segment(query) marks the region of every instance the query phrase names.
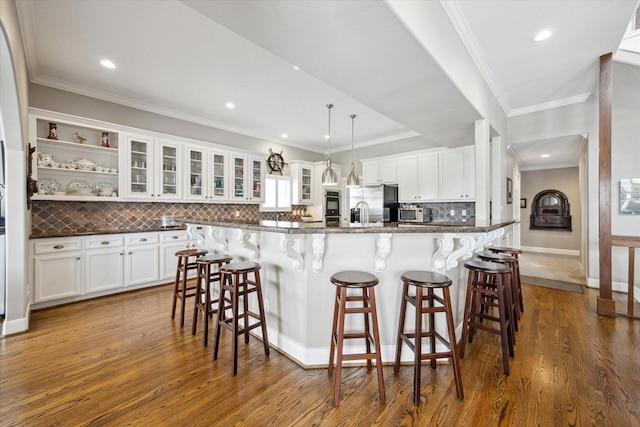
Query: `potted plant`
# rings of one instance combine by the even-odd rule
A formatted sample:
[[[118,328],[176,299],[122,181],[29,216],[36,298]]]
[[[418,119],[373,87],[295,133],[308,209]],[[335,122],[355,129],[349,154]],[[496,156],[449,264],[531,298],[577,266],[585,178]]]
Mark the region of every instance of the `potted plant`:
[[[300,217],[301,221],[306,222],[307,222],[311,221],[312,217],[312,215],[311,214],[307,212],[304,212],[300,214]]]

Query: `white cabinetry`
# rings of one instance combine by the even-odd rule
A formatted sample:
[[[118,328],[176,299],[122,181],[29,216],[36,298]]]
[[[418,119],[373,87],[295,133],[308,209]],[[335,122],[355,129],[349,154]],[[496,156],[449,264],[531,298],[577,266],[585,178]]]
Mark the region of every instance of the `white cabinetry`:
[[[210,167],[209,170],[210,170],[207,188],[208,198],[212,201],[223,201],[228,200],[228,153],[216,150],[209,150]]]
[[[177,261],[175,254],[177,251],[186,249],[188,241],[188,237],[185,231],[179,230],[160,233],[160,279],[168,279],[175,280]]]
[[[111,289],[123,287],[123,250],[123,237],[116,235],[106,235],[104,236],[90,237],[85,241],[86,249],[84,255],[86,293],[101,291]]]
[[[124,172],[125,197],[132,199],[138,199],[168,201],[182,199],[182,150],[180,144],[164,140],[158,140],[145,136],[126,134],[124,138],[125,155],[121,167]]]
[[[100,195],[99,189],[109,187],[115,190],[115,195],[118,195],[119,179],[118,169],[119,165],[118,133],[104,128],[97,128],[77,123],[65,122],[52,118],[30,116],[30,139],[36,142],[37,152],[33,159],[34,178],[39,181],[39,193],[33,199],[70,200],[102,200],[106,197]]]
[[[394,184],[398,182],[398,160],[394,158],[395,159],[373,160],[370,161],[366,160],[362,160],[363,168],[363,185],[390,184]]]
[[[32,278],[34,285],[34,303],[42,302],[80,295],[82,294],[82,242],[80,238],[58,238],[54,239],[41,239],[32,246],[33,262]]]
[[[242,154],[232,153],[230,157],[231,177],[231,183],[230,200],[238,202],[262,202],[264,199],[263,193],[264,181],[264,159],[256,156],[251,156]]]
[[[309,205],[313,204],[313,185],[314,167],[311,162],[295,161],[290,163],[290,171],[292,191],[292,204]]]
[[[159,277],[159,250],[158,243],[159,241],[157,233],[144,233],[146,234],[125,235],[125,252],[124,275],[124,287],[156,281]]]
[[[397,159],[398,193],[399,202],[406,203],[424,202],[438,200],[438,152],[423,154],[412,156]]]
[[[185,199],[192,200],[205,201],[207,196],[205,188],[207,172],[207,149],[199,147],[186,146],[185,150],[187,177]]]
[[[473,200],[475,197],[475,150],[473,146],[454,149],[440,152],[440,200],[447,201]]]
[[[180,143],[160,140],[156,141],[157,153],[153,167],[154,177],[155,189],[153,194],[157,197],[159,201],[173,201],[182,199],[182,151]]]

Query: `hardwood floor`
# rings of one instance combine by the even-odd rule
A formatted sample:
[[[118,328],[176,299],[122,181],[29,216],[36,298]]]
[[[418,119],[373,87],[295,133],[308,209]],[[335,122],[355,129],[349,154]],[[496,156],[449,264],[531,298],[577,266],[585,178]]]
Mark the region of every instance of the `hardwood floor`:
[[[526,304],[509,376],[503,375],[498,336],[481,332],[468,347],[462,366],[465,400],[457,401],[451,368],[440,364],[436,370],[423,367],[421,406],[412,405],[412,366],[403,366],[396,377],[392,365],[384,368],[387,403],[379,403],[375,370],[368,374],[365,368],[345,368],[340,408],[333,407],[333,384],[325,369],[305,370],[274,350],[266,360],[260,342],[253,337],[249,345],[240,344],[238,376],[231,376],[229,334],[222,337],[219,361],[212,361],[211,346],[203,348],[200,332],[192,338],[190,317],[182,331],[170,319],[171,287],[166,286],[34,312],[30,332],[0,339],[0,423],[4,426],[96,425],[171,426],[261,426],[265,425],[328,426],[396,425],[413,426],[558,426],[563,425],[640,426],[640,323],[624,318],[599,318],[595,312],[596,291],[585,289],[584,295],[530,286],[523,287]]]

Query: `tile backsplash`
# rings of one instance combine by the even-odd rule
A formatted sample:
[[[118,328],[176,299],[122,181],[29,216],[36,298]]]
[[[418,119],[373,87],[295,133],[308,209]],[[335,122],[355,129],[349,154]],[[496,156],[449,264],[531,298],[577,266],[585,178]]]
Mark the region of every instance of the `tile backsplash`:
[[[68,233],[73,234],[112,230],[140,230],[153,229],[159,227],[159,218],[163,216],[172,216],[200,220],[227,221],[241,221],[252,222],[261,220],[276,219],[276,212],[260,212],[258,204],[218,204],[196,203],[176,203],[114,202],[52,201],[34,200],[32,208],[32,227],[31,231],[32,235],[63,234]],[[293,205],[293,212],[281,213],[279,219],[293,221],[299,218],[298,213],[304,211],[306,207]]]
[[[461,222],[474,223],[475,221],[475,202],[438,202],[436,203],[425,203],[415,205],[417,206],[425,208],[430,208],[432,212],[432,221],[437,222]],[[466,215],[462,216],[464,210]],[[453,210],[454,214],[450,214]],[[403,206],[409,204],[402,204]]]

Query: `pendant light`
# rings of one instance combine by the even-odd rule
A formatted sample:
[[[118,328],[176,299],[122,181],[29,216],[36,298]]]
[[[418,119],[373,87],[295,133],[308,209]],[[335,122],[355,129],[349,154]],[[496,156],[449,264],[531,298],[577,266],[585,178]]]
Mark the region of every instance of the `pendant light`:
[[[328,146],[327,165],[322,175],[322,186],[331,186],[338,185],[338,180],[336,172],[332,169],[331,162],[331,108],[333,108],[333,104],[327,104],[328,112]]]
[[[349,116],[352,120],[352,133],[351,137],[352,149],[352,157],[351,168],[350,172],[347,177],[346,182],[346,188],[356,188],[361,186],[360,180],[358,175],[355,171],[354,162],[354,121],[357,116],[353,114]]]

